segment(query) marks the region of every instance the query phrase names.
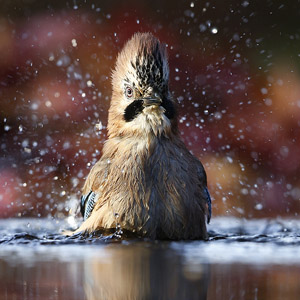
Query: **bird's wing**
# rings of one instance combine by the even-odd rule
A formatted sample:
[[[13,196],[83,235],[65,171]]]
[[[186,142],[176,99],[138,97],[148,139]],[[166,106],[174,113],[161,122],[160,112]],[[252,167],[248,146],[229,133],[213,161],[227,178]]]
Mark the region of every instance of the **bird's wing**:
[[[207,180],[206,173],[202,164],[199,160],[198,163],[198,176],[201,183],[201,188],[204,188],[204,194],[206,202],[207,212],[207,223],[209,224],[211,217],[212,213],[211,204],[211,199],[207,186]]]
[[[106,180],[108,173],[107,163],[104,163],[104,159],[100,159],[94,166],[90,172],[86,180],[83,190],[83,194],[80,201],[80,210],[82,215],[85,221],[91,215],[94,208],[99,199],[100,194],[99,187]]]
[[[211,217],[212,212],[211,209],[211,198],[207,187],[205,187],[206,199],[207,207],[208,209],[207,222],[209,224]]]
[[[80,206],[80,210],[82,215],[85,221],[89,216],[90,216],[94,208],[96,203],[98,200],[99,195],[92,191],[88,192],[90,193],[81,196]]]

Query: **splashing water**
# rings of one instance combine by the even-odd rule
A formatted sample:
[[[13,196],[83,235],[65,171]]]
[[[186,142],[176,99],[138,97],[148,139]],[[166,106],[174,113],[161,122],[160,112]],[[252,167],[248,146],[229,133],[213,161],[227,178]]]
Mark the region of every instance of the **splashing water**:
[[[214,219],[208,228],[210,237],[208,242],[198,241],[193,241],[169,242],[169,246],[172,248],[182,247],[186,250],[192,249],[193,252],[197,252],[198,247],[204,248],[201,255],[215,262],[224,259],[233,262],[240,259],[234,252],[230,251],[225,255],[222,249],[232,247],[238,249],[239,255],[248,247],[252,247],[257,249],[261,248],[262,259],[268,259],[264,262],[275,262],[278,256],[284,253],[288,257],[286,263],[300,260],[300,221],[292,219],[287,220],[283,219],[273,220],[257,220],[245,221],[235,218],[220,217]],[[78,234],[71,236],[65,236],[61,234],[62,230],[70,226],[67,220],[35,219],[20,219],[0,220],[0,244],[17,246],[27,244],[34,246],[38,245],[91,244],[98,244],[110,242],[123,241],[132,243],[145,241],[149,242],[149,239],[142,239],[135,236],[128,237],[123,231],[119,222],[119,214],[115,212],[116,224],[115,232],[110,235],[104,235],[99,232],[88,235]],[[252,255],[246,251],[242,257],[247,262],[253,263],[258,262],[260,258],[257,255],[257,251]],[[212,255],[211,251],[220,252],[217,256]],[[295,256],[298,250],[299,256]]]

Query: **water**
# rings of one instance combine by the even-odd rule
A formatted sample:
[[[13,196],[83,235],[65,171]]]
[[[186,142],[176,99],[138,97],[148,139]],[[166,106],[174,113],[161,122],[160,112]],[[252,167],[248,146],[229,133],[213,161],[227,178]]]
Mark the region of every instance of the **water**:
[[[215,218],[209,227],[210,237],[209,242],[197,241],[185,241],[175,242],[140,240],[135,239],[121,240],[114,236],[109,238],[91,237],[84,239],[78,236],[73,238],[64,237],[60,233],[62,228],[68,227],[67,222],[44,219],[13,219],[0,221],[0,299],[176,299],[300,299],[300,220],[260,220],[246,221],[230,218]]]

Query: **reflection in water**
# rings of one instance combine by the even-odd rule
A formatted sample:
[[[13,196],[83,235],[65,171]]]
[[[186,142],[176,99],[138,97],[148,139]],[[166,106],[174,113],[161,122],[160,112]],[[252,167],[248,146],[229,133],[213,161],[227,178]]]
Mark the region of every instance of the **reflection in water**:
[[[0,258],[0,299],[91,299],[187,299],[211,300],[220,299],[248,299],[277,300],[281,299],[298,300],[300,293],[300,265],[268,264],[261,265],[237,263],[219,264],[207,264],[198,259],[192,261],[183,257],[182,253],[170,249],[169,244],[158,245],[148,244],[143,242],[129,245],[120,244],[84,246],[80,245],[54,246],[45,246],[29,249],[22,246],[1,251]]]
[[[46,251],[43,256],[37,255],[27,259],[26,254],[22,257],[17,257],[13,251],[11,254],[7,257],[0,259],[0,300],[43,299],[85,299],[82,287],[82,279],[81,275],[83,270],[83,264],[77,261],[73,262],[62,262],[54,258],[48,259]],[[27,253],[27,249],[23,249],[24,253]]]
[[[212,275],[208,293],[208,300],[223,299],[231,299],[246,300],[250,299],[269,300],[300,300],[300,266],[274,265],[266,265],[260,266],[256,265],[226,264],[214,265],[211,268],[211,273]]]
[[[37,253],[32,249],[20,247],[16,253],[12,250],[6,255],[0,254],[0,299],[108,299],[113,300],[122,299],[206,299],[209,280],[209,265],[198,263],[191,265],[183,263],[183,258],[173,250],[168,249],[167,245],[163,246],[144,243],[140,243],[133,245],[112,244],[105,246],[47,246],[39,247]]]
[[[129,300],[140,299],[206,299],[209,277],[209,265],[205,264],[185,265],[182,264],[182,257],[172,251],[154,247],[148,247],[144,245],[131,246],[127,247],[117,247],[113,246],[106,249],[109,254],[109,258],[95,259],[91,257],[85,260],[84,269],[84,286],[87,299],[108,299],[112,300],[131,299]]]

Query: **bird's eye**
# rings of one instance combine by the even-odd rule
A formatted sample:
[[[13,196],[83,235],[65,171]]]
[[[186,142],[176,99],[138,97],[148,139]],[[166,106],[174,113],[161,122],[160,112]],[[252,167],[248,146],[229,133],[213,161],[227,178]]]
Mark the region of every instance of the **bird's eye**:
[[[125,92],[126,97],[128,98],[132,98],[133,94],[133,89],[130,87],[126,87]]]

